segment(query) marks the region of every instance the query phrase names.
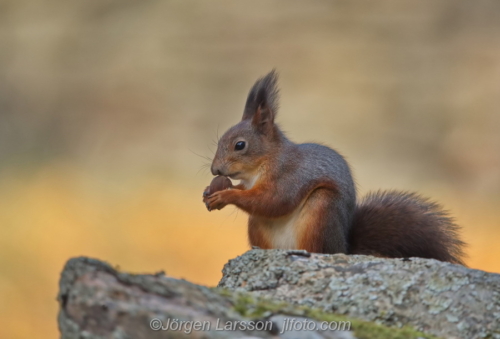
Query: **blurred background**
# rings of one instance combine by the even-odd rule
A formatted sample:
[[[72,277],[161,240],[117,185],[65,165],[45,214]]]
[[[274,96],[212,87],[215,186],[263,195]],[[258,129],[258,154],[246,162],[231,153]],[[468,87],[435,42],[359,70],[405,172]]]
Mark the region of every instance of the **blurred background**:
[[[248,90],[256,79],[276,67],[280,73],[282,99],[278,121],[293,141],[315,141],[330,145],[346,156],[353,168],[360,194],[377,189],[415,190],[444,204],[463,227],[463,239],[469,243],[467,264],[474,268],[500,273],[500,55],[500,2],[494,0],[352,1],[142,1],[120,0],[30,1],[0,0],[0,298],[1,338],[53,338],[58,336],[56,321],[59,272],[68,258],[83,255],[100,258],[131,272],[150,272],[165,270],[167,274],[210,286],[216,285],[227,260],[247,251],[246,216],[232,207],[208,213],[201,201],[201,193],[212,177],[203,166],[215,150],[214,140],[240,119]]]

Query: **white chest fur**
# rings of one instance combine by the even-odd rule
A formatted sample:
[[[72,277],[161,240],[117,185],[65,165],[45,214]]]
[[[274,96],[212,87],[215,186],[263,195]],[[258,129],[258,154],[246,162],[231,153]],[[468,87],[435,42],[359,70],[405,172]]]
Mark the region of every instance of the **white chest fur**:
[[[262,220],[262,222],[265,226],[267,231],[266,233],[270,236],[270,241],[272,245],[272,248],[279,249],[297,249],[298,246],[297,241],[298,236],[297,232],[299,227],[298,228],[298,224],[300,220],[300,216],[301,208],[297,208],[295,211],[288,215],[280,218],[274,219],[270,219]]]
[[[242,179],[241,182],[245,187],[246,190],[253,188],[253,187],[256,183],[260,176],[261,175],[257,174],[252,176],[247,179]]]

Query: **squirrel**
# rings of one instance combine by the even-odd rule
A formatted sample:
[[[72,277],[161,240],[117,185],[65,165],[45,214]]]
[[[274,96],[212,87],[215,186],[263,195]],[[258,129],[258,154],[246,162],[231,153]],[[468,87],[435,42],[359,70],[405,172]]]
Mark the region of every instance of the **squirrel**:
[[[297,144],[289,140],[275,122],[278,106],[279,90],[277,84],[277,74],[275,70],[258,79],[248,94],[242,120],[231,128],[219,139],[216,152],[210,169],[214,176],[224,176],[236,180],[240,180],[240,184],[227,189],[211,193],[208,186],[203,193],[203,200],[208,210],[220,210],[230,203],[249,214],[248,233],[250,245],[264,249],[301,249],[309,252],[333,254],[337,253],[370,255],[392,258],[422,257],[464,265],[463,259],[465,243],[459,239],[460,228],[439,205],[414,193],[394,191],[381,191],[370,193],[360,202],[356,202],[356,189],[349,165],[343,156],[327,146],[313,143]]]

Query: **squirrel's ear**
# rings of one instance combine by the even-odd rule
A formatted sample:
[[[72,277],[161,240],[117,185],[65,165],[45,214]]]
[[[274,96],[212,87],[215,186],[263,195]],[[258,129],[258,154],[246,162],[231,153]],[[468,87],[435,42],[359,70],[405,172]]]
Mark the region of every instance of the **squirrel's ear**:
[[[274,114],[272,110],[267,106],[259,106],[254,114],[252,118],[252,126],[258,130],[263,132],[267,130],[273,125],[274,121]]]
[[[257,81],[252,88],[248,96],[242,120],[252,120],[252,125],[259,129],[270,126],[274,123],[274,119],[278,109],[278,102],[279,90],[277,86],[277,81],[278,77],[276,71],[274,69],[263,78],[261,78]]]

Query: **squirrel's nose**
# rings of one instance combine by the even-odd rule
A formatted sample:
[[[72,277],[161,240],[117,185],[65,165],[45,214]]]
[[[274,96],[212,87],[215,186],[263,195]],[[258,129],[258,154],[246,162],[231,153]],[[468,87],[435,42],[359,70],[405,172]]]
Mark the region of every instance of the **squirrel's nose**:
[[[213,166],[211,166],[211,171],[214,176],[217,176],[222,174],[220,170],[217,168]]]

